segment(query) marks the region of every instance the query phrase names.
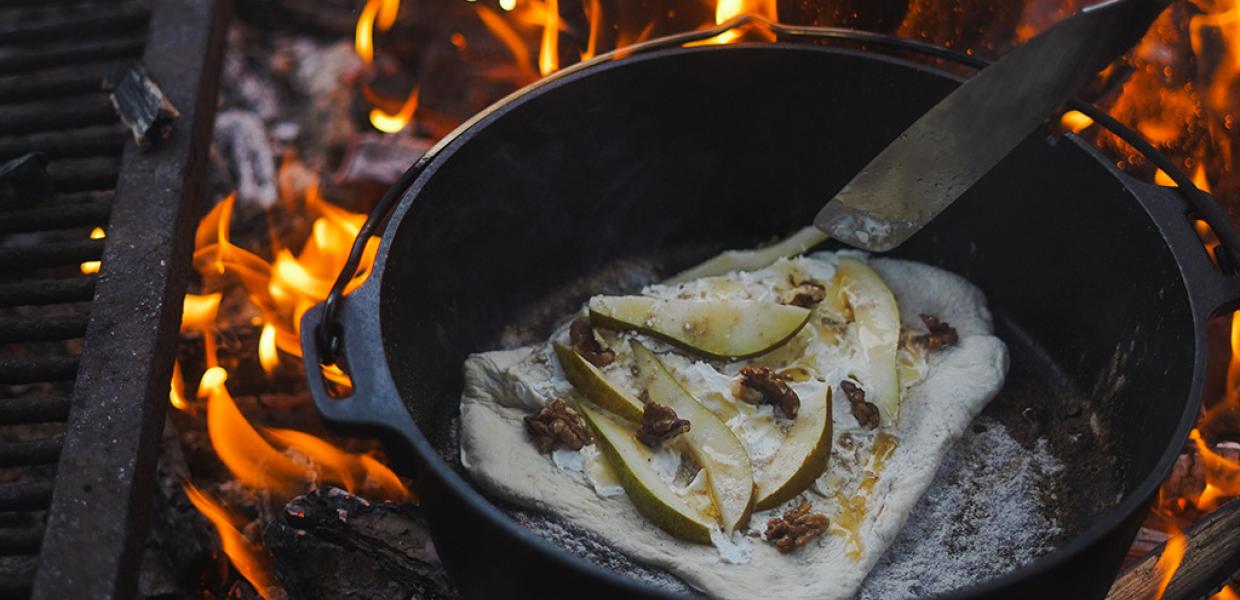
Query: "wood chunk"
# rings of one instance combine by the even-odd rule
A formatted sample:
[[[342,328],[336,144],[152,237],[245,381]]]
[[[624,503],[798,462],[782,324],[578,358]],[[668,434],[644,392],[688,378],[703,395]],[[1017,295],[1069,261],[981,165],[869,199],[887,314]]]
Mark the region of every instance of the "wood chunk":
[[[1240,569],[1240,538],[1235,532],[1240,530],[1240,499],[1235,499],[1201,519],[1186,532],[1188,539],[1183,561],[1172,579],[1164,597],[1165,600],[1184,600],[1200,598],[1210,593]],[[1107,600],[1146,600],[1154,597],[1159,581],[1155,567],[1164,547],[1160,546],[1140,561],[1122,573],[1116,580],[1107,596]]]
[[[113,106],[123,124],[128,128],[137,144],[145,150],[170,136],[175,122],[181,117],[179,112],[141,65],[132,64],[120,67],[107,78],[104,85]]]
[[[277,575],[290,597],[311,600],[335,598],[369,598],[377,600],[405,600],[412,597],[427,600],[448,600],[458,598],[441,567],[420,509],[412,504],[373,503],[336,488],[323,488],[292,500],[265,532],[265,543],[273,557]]]

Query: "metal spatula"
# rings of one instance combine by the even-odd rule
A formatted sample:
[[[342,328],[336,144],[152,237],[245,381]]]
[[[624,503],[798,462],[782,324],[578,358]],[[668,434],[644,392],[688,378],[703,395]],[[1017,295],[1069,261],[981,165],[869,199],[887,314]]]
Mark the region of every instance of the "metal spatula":
[[[870,251],[889,251],[913,235],[978,181],[1094,75],[1136,43],[1171,0],[1111,0],[1090,7],[1052,27],[1013,50],[956,89],[913,124],[877,156],[817,214],[814,225],[837,240]]]

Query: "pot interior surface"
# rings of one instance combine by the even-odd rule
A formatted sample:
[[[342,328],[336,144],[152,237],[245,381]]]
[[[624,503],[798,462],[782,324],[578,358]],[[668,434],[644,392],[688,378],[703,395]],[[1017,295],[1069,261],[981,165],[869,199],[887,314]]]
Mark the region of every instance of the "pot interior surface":
[[[835,48],[766,45],[679,49],[614,63],[588,74],[565,77],[501,110],[454,142],[421,178],[396,214],[385,241],[380,310],[384,346],[392,375],[416,423],[450,463],[457,455],[452,431],[461,389],[461,364],[468,354],[545,339],[556,324],[592,294],[630,292],[728,248],[749,248],[807,225],[822,204],[887,143],[956,84],[952,78],[913,65]],[[986,293],[1000,333],[1012,352],[1012,370],[1004,390],[985,413],[1005,426],[1020,445],[1032,447],[1041,437],[1064,466],[1051,502],[1067,537],[1086,528],[1145,479],[1171,440],[1191,387],[1196,352],[1193,317],[1175,259],[1142,205],[1102,161],[1072,141],[1035,134],[936,221],[893,254],[962,273]]]

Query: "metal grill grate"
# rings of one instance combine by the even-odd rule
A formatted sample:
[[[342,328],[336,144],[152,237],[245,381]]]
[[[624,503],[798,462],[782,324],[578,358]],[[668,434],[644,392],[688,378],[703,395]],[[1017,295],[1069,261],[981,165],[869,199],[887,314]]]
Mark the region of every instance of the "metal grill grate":
[[[0,165],[27,157],[23,173],[0,174],[0,597],[77,598],[130,597],[134,592],[177,323],[192,244],[192,220],[201,185],[214,105],[224,17],[215,0],[10,0],[0,7]],[[140,63],[182,114],[170,138],[143,153],[120,122],[103,84],[119,64]],[[103,261],[99,275],[83,274],[85,261]],[[106,228],[107,238],[91,239],[94,227]]]

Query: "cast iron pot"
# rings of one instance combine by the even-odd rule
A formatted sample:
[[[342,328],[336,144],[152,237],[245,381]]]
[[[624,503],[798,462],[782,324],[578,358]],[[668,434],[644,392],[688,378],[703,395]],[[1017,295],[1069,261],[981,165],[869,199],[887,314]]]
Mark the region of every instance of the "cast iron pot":
[[[349,398],[332,398],[317,375],[309,379],[323,417],[339,425],[384,428],[408,445],[413,477],[441,559],[461,592],[469,598],[663,598],[669,594],[592,564],[526,531],[472,485],[459,469],[454,429],[462,383],[461,366],[468,354],[546,338],[554,325],[593,294],[630,292],[728,248],[749,248],[807,225],[824,202],[901,131],[960,81],[934,69],[873,53],[813,45],[781,44],[662,48],[571,70],[508,97],[450,136],[410,171],[411,183],[388,220],[373,270],[364,285],[338,302],[322,329],[323,305],[306,315],[302,328],[306,365],[323,362],[322,346],[351,374],[355,388]],[[1240,298],[1240,282],[1214,267],[1188,221],[1192,208],[1177,191],[1136,182],[1079,139],[1034,134],[934,223],[893,253],[961,273],[985,291],[1002,336],[1013,350],[1013,374],[992,410],[1042,413],[1048,430],[1057,431],[1081,410],[1097,423],[1067,455],[1093,467],[1079,470],[1063,502],[1079,533],[1052,553],[1005,576],[947,595],[953,598],[1101,597],[1106,592],[1158,486],[1168,473],[1198,413],[1205,368],[1205,319]]]

